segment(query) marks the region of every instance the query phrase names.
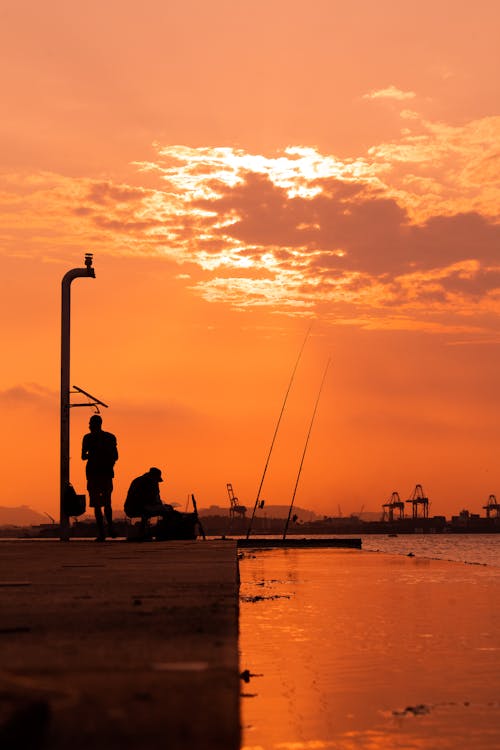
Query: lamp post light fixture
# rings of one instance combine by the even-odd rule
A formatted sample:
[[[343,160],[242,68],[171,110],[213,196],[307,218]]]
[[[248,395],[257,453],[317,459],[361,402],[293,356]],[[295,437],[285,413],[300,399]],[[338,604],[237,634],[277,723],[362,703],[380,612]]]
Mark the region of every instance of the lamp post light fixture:
[[[71,284],[74,279],[80,277],[95,278],[95,271],[92,264],[94,256],[90,253],[85,253],[85,267],[71,269],[63,276],[62,283],[61,328],[61,370],[60,393],[60,539],[68,542],[70,534],[69,517],[65,509],[64,499],[69,487],[69,471],[70,415],[70,329],[71,307]]]

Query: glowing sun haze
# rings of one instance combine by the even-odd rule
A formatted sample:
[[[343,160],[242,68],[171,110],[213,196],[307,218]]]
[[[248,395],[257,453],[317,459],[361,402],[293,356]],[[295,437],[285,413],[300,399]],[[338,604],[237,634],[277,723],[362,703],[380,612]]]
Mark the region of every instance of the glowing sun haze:
[[[313,323],[263,489],[269,503],[289,503],[323,366],[332,359],[295,502],[325,515],[379,509],[395,489],[406,498],[420,482],[431,499],[431,513],[451,515],[465,507],[478,513],[490,493],[500,494],[500,472],[497,460],[500,285],[500,114],[498,110],[498,5],[480,0],[472,6],[439,0],[410,7],[394,0],[340,4],[318,0],[244,4],[224,2],[89,2],[77,8],[63,1],[4,3],[0,36],[5,61],[0,72],[3,90],[1,204],[3,363],[0,386],[3,420],[2,505],[26,504],[54,515],[57,511],[60,279],[90,251],[95,253],[96,280],[77,280],[72,287],[72,382],[109,402],[103,426],[117,434],[119,449],[114,506],[120,509],[130,480],[153,464],[165,469],[164,498],[181,502],[193,491],[202,506],[226,503],[225,484],[231,481],[242,503],[253,503],[285,389],[308,324]],[[72,409],[72,480],[83,491],[84,466],[78,457],[90,410]]]

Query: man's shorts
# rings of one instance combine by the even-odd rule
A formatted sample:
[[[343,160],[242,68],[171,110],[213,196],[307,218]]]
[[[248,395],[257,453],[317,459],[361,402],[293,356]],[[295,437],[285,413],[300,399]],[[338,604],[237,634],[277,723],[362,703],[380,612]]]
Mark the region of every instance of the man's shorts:
[[[89,507],[101,507],[111,503],[111,495],[113,488],[113,482],[111,477],[103,476],[87,477],[87,488],[89,495]]]

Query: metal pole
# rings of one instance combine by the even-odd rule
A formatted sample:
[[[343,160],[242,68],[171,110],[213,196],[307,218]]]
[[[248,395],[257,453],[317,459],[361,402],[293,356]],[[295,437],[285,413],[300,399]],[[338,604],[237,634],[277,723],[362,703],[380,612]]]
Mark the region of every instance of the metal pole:
[[[69,482],[70,440],[70,350],[71,284],[74,278],[85,277],[95,278],[95,272],[92,266],[92,254],[88,253],[85,256],[85,268],[74,268],[67,272],[62,279],[61,330],[61,370],[60,393],[60,539],[67,542],[70,536],[69,517],[65,512],[64,503],[64,498]]]

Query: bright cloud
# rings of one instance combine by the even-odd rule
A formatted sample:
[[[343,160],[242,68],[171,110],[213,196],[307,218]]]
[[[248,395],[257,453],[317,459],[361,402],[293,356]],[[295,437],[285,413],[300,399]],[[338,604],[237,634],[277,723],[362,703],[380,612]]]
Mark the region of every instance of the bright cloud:
[[[175,146],[158,147],[156,161],[136,163],[139,172],[158,178],[155,189],[44,173],[29,176],[7,175],[0,186],[3,219],[0,228],[4,252],[15,254],[45,253],[57,236],[56,252],[91,248],[96,252],[163,256],[180,264],[178,280],[206,299],[241,307],[266,305],[291,315],[314,311],[335,322],[354,320],[384,327],[394,325],[439,330],[445,326],[470,331],[470,316],[481,313],[485,331],[500,314],[500,291],[499,156],[500,117],[490,117],[458,127],[421,120],[414,112],[399,141],[374,145],[365,155],[345,160],[305,146],[290,147],[275,155],[250,154],[242,149]],[[414,94],[391,88],[372,93],[369,98],[413,98]]]
[[[373,90],[363,96],[362,98],[370,100],[383,99],[391,99],[399,101],[403,101],[416,98],[416,93],[412,91],[404,91],[391,84],[391,85],[383,89]]]

